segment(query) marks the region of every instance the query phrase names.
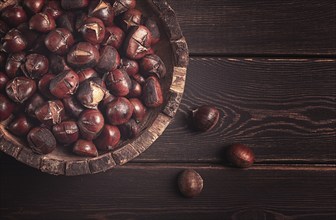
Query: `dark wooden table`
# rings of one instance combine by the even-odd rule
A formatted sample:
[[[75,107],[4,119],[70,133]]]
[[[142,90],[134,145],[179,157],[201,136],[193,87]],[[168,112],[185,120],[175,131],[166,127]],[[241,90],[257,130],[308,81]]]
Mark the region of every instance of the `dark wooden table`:
[[[336,219],[336,23],[336,2],[332,0],[288,0],[276,1],[264,0],[248,1],[236,0],[190,1],[169,0],[176,13],[190,49],[190,62],[185,93],[179,110],[174,120],[161,137],[144,153],[128,164],[100,174],[85,176],[69,177],[48,175],[20,163],[4,154],[0,153],[0,219],[201,219],[288,219],[295,220]],[[205,103],[218,106],[222,115],[219,125],[211,132],[201,134],[191,131],[185,121],[190,109]],[[235,141],[252,146],[257,158],[255,166],[243,170],[228,167],[223,161],[224,148]],[[193,168],[203,176],[205,185],[201,195],[193,199],[182,198],[177,189],[176,176],[185,168]]]

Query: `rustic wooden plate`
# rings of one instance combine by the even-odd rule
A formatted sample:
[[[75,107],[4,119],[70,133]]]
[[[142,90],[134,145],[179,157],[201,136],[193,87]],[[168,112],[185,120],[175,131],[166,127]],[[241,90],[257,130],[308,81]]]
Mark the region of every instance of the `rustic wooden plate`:
[[[180,103],[184,89],[189,56],[186,42],[183,36],[176,18],[175,13],[165,0],[142,0],[137,2],[137,8],[141,10],[146,16],[150,16],[157,20],[160,26],[162,37],[160,41],[154,48],[155,52],[162,58],[167,68],[167,75],[162,81],[164,96],[164,104],[161,109],[151,110],[145,123],[142,124],[142,129],[141,133],[137,138],[127,142],[122,143],[117,149],[111,152],[100,152],[99,156],[94,158],[81,157],[71,154],[68,149],[60,146],[55,149],[52,153],[45,155],[39,155],[32,152],[25,140],[20,140],[9,133],[6,129],[6,125],[11,121],[12,117],[0,124],[0,150],[26,164],[47,173],[58,175],[65,175],[69,176],[98,173],[126,163],[139,155],[143,152],[161,135],[176,113]],[[5,6],[14,2],[14,0],[0,1],[0,10]]]

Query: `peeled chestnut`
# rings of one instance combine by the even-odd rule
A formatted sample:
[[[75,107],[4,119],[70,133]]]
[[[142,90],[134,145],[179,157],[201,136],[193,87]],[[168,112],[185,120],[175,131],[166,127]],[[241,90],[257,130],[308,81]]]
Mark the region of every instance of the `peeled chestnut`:
[[[47,13],[38,13],[31,17],[31,18],[29,22],[29,27],[30,29],[35,30],[39,32],[46,33],[54,29],[55,29],[56,25],[55,21],[53,17]]]
[[[71,70],[68,70],[63,72],[63,73],[58,75],[50,81],[49,89],[50,89],[51,94],[60,99],[64,98],[69,97],[75,93],[77,89],[79,84],[79,80],[78,76],[75,72]]]
[[[29,98],[35,93],[36,89],[36,84],[34,80],[24,77],[17,77],[8,82],[8,84],[6,86],[6,92],[9,98],[10,98],[15,102],[23,103],[25,101]]]
[[[123,14],[121,21],[121,26],[126,33],[131,27],[140,25],[142,20],[142,15],[141,11],[140,11],[136,9],[131,9],[127,11]]]
[[[123,70],[121,69],[117,69],[113,71],[108,73],[105,80],[106,84],[107,87],[112,94],[116,96],[126,96],[130,91],[132,84],[131,80],[127,73]]]
[[[106,117],[108,121],[111,125],[120,125],[126,123],[132,116],[134,107],[133,106],[127,98],[122,97],[118,97],[106,105]]]
[[[78,126],[80,130],[81,137],[84,139],[88,140],[92,140],[94,139],[98,136],[104,125],[104,118],[100,111],[92,109],[87,109],[89,110],[84,110],[81,114],[78,120]]]
[[[150,48],[151,44],[151,34],[149,30],[144,26],[142,25],[138,25],[140,26],[135,26],[131,28],[125,40],[124,44],[125,48],[124,49],[127,57],[131,59],[140,59],[146,55]]]
[[[11,78],[11,79],[16,77],[22,75],[21,66],[24,62],[26,56],[25,52],[17,52],[19,53],[14,53],[9,55],[7,59],[5,67],[5,71],[8,77]]]
[[[121,29],[117,26],[109,26],[105,28],[105,35],[104,39],[102,43],[102,45],[108,45],[112,46],[117,49],[119,49],[121,46],[125,38],[125,34],[122,29]]]
[[[226,154],[228,162],[230,162],[233,166],[241,168],[246,168],[252,166],[254,162],[255,158],[255,156],[251,148],[247,147],[246,145],[240,144],[232,144],[227,150]]]
[[[34,152],[38,154],[47,154],[52,152],[56,147],[56,140],[52,133],[49,129],[42,127],[36,127],[32,129],[31,129],[27,136],[27,140],[29,145]]]
[[[43,98],[41,94],[37,93],[35,93],[32,97],[28,99],[25,107],[25,111],[27,115],[33,118],[36,118],[35,111],[45,103],[45,99]]]
[[[66,145],[71,144],[77,141],[79,137],[79,129],[75,121],[64,121],[60,123],[55,125],[52,127],[52,131],[57,141],[62,144]]]
[[[104,150],[104,151],[108,150],[112,150],[116,148],[119,142],[121,135],[119,130],[118,127],[105,124],[100,134],[94,141],[94,143],[99,150]]]
[[[96,17],[102,20],[106,26],[112,25],[113,24],[114,16],[114,12],[111,5],[107,1],[99,0],[93,0],[95,1],[91,1],[91,2],[88,9],[88,15],[92,17]]]
[[[74,144],[73,151],[74,153],[80,156],[85,156],[94,157],[98,156],[98,152],[96,146],[92,143],[94,142],[86,140],[80,139]]]
[[[16,53],[24,50],[27,46],[27,42],[25,38],[22,34],[18,29],[12,29],[7,32],[7,33],[2,39],[2,47],[5,52],[10,53]]]
[[[125,70],[128,74],[129,76],[133,76],[139,72],[139,65],[137,61],[128,59],[127,58],[123,58],[122,57],[121,62],[120,68]]]
[[[84,42],[80,42],[71,48],[67,55],[67,58],[68,64],[74,68],[81,69],[93,67],[98,63],[100,57],[98,49],[91,44],[92,43]]]
[[[51,93],[49,89],[51,80],[55,78],[55,75],[50,73],[46,73],[38,82],[38,88],[41,94],[45,97],[51,99],[55,98],[54,97]]]
[[[100,58],[95,68],[98,72],[103,73],[115,70],[120,64],[120,57],[118,51],[113,47],[109,45],[105,45],[107,46],[103,46],[100,50]]]
[[[138,136],[140,132],[140,128],[138,123],[133,119],[131,119],[125,123],[121,125],[119,125],[119,129],[122,137],[123,139],[127,139],[134,138]]]
[[[62,28],[57,28],[49,33],[46,37],[45,40],[45,44],[48,49],[49,50],[54,53],[57,54],[61,55],[65,54],[74,43],[74,39],[72,34],[68,29]]]
[[[116,16],[130,9],[131,9],[135,8],[136,4],[136,0],[115,0],[113,4],[113,6],[112,6]]]
[[[153,76],[151,76],[146,79],[146,82],[143,88],[143,98],[142,96],[145,105],[148,107],[158,107],[162,105],[163,103],[163,96],[161,86],[157,78]]]
[[[48,59],[44,55],[38,54],[31,54],[26,57],[26,59],[25,64],[23,69],[25,70],[23,71],[26,76],[32,79],[38,79],[42,78],[42,76],[48,72],[49,67],[49,63]]]
[[[65,108],[66,112],[72,115],[73,117],[78,118],[80,115],[85,109],[77,100],[74,96],[70,96],[72,97],[65,98],[62,100]]]
[[[137,123],[139,123],[143,121],[147,114],[147,110],[146,108],[139,99],[135,98],[128,99],[132,104],[134,108],[132,117],[136,120]]]
[[[1,94],[0,95],[0,121],[3,121],[7,119],[13,112],[15,108],[15,104],[5,96]]]
[[[49,0],[45,5],[42,11],[45,13],[47,13],[55,19],[56,19],[62,15],[63,13],[62,8],[61,10],[60,2],[57,0]]]
[[[208,105],[203,105],[192,111],[192,122],[195,129],[202,132],[209,131],[214,128],[217,123],[219,119],[219,115],[220,115],[218,110],[216,107]]]
[[[61,0],[61,5],[63,9],[68,10],[84,8],[88,6],[89,2],[89,0],[71,0],[73,1],[65,0]]]
[[[56,124],[61,123],[64,118],[65,114],[63,103],[59,100],[55,100],[53,101],[48,101],[41,106],[35,110],[35,115],[40,122],[50,127]]]
[[[9,25],[13,27],[15,27],[24,22],[27,20],[27,15],[23,8],[20,6],[14,5],[16,6],[10,6],[5,8],[2,12],[1,16],[4,21]]]
[[[95,77],[98,77],[98,75],[96,71],[94,69],[90,68],[85,68],[87,69],[84,69],[77,71],[77,74],[79,78],[79,83],[81,83],[88,79]]]
[[[96,77],[84,81],[79,87],[77,94],[76,92],[77,98],[77,99],[81,104],[87,108],[94,109],[96,109],[98,105],[104,98],[106,93],[106,89],[102,86],[103,82],[100,78]]]
[[[139,64],[140,68],[140,72],[146,77],[151,76],[153,75],[158,77],[159,78],[163,78],[166,74],[166,68],[164,63],[158,55],[154,54],[149,54],[151,55],[147,55],[140,60]]]
[[[7,127],[8,130],[15,135],[20,136],[26,136],[31,129],[32,129],[33,125],[31,121],[25,116],[24,115],[20,115],[14,119]]]
[[[178,180],[178,186],[181,193],[186,197],[191,198],[196,196],[200,194],[203,188],[203,180],[201,176],[194,170],[190,169],[186,170],[185,170],[179,175]]]
[[[31,12],[33,13],[37,13],[41,11],[44,5],[45,1],[46,0],[23,0],[22,5],[23,3],[23,6]]]
[[[8,76],[4,73],[2,72],[0,72],[0,91],[4,90],[6,85],[9,80]]]
[[[81,28],[80,26],[79,31],[82,35],[85,40],[93,44],[97,44],[101,43],[104,39],[105,35],[105,26],[103,22],[99,19],[94,17],[89,17],[83,22]]]

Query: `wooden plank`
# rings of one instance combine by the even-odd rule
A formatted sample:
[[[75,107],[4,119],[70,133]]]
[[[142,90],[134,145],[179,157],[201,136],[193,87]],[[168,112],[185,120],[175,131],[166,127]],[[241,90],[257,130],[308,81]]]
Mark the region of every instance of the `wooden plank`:
[[[134,160],[141,162],[214,162],[219,163],[223,161],[223,151],[227,145],[236,142],[244,143],[252,147],[256,154],[257,162],[262,163],[277,162],[313,163],[336,162],[336,60],[330,59],[277,59],[247,58],[192,58],[188,71],[185,91],[180,108],[173,121],[164,133],[146,152]],[[194,132],[188,127],[187,118],[190,110],[202,104],[211,104],[218,107],[222,116],[217,127],[212,131],[205,133]]]
[[[285,167],[281,166],[256,166],[247,170],[243,170],[218,166],[207,166],[152,164],[129,164],[111,170],[101,174],[71,177],[42,174],[37,170],[13,161],[3,164],[3,160],[13,160],[7,156],[1,157],[1,176],[0,180],[1,198],[0,215],[1,219],[145,219],[291,219],[295,220],[312,219],[334,219],[336,215],[336,193],[334,189],[336,168],[331,166],[312,166],[308,167],[298,166]],[[199,196],[193,199],[186,199],[180,195],[176,186],[177,175],[186,168],[192,168],[199,172],[204,180],[204,190]]]
[[[181,0],[167,0],[176,12],[178,21],[185,36],[192,55],[199,54],[226,54],[230,55],[235,54],[266,54],[270,55],[274,54],[291,55],[336,55],[336,2],[333,0],[327,0],[323,1],[317,0],[294,0],[272,1],[259,0],[253,1],[212,0],[211,2],[199,0],[179,1]]]

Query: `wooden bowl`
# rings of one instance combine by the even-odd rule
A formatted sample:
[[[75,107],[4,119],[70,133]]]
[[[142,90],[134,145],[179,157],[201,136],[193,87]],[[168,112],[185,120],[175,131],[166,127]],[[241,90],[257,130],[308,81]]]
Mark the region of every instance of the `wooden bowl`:
[[[98,173],[126,163],[139,155],[147,149],[164,131],[176,113],[180,103],[184,89],[188,62],[188,50],[186,42],[182,34],[173,9],[169,6],[165,0],[142,0],[137,2],[137,8],[141,10],[145,15],[155,18],[160,26],[162,38],[159,43],[153,47],[155,52],[161,57],[165,64],[167,69],[167,75],[161,82],[164,93],[164,104],[160,109],[151,110],[146,121],[142,125],[142,131],[138,137],[129,141],[123,143],[115,150],[111,152],[100,152],[99,156],[94,158],[82,157],[74,155],[70,152],[66,148],[59,146],[51,153],[46,155],[40,155],[33,153],[31,149],[27,146],[26,140],[21,140],[13,136],[6,130],[6,126],[12,120],[13,116],[0,124],[0,150],[26,164],[47,173],[58,175],[65,175],[69,176]],[[0,10],[5,6],[14,2],[14,0],[0,1]]]

